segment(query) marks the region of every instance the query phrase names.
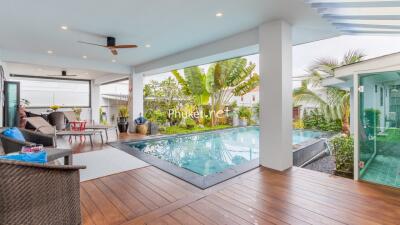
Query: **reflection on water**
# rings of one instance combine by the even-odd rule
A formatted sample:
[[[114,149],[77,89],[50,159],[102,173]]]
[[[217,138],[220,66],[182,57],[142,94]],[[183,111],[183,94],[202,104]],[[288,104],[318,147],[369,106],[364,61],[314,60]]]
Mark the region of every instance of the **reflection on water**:
[[[186,136],[172,137],[163,139],[143,141],[139,142],[131,143],[130,146],[134,147],[144,152],[170,162],[180,167],[187,169],[204,176],[222,171],[232,166],[239,165],[250,160],[259,158],[259,128],[255,127],[250,128],[240,128],[221,131],[196,134]]]

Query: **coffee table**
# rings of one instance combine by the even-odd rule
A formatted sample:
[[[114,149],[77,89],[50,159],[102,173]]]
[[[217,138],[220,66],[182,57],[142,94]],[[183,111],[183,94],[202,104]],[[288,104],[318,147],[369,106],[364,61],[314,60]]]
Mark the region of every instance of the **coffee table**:
[[[53,161],[59,158],[64,157],[64,164],[67,165],[72,165],[73,160],[72,159],[72,149],[51,148],[47,148],[46,146],[45,150],[47,154],[47,157],[48,161]]]

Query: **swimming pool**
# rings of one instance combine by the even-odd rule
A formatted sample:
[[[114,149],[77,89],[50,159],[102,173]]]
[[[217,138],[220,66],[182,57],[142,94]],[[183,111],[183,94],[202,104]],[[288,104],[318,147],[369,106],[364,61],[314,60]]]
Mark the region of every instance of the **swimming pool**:
[[[168,162],[179,167],[190,171],[202,176],[207,176],[213,174],[220,173],[229,168],[241,165],[254,160],[258,161],[259,155],[259,127],[247,127],[243,128],[237,128],[208,132],[185,135],[177,135],[154,139],[130,142],[125,144],[135,150]],[[293,130],[293,144],[299,144],[306,141],[320,137],[322,133],[314,131]]]

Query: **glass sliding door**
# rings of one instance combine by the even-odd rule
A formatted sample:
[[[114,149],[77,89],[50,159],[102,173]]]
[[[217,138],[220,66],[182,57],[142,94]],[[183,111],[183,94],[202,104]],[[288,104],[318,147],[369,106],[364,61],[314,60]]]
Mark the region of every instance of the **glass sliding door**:
[[[19,124],[19,114],[18,109],[19,111],[20,97],[20,89],[19,82],[13,82],[7,81],[5,82],[4,91],[4,122],[4,126],[7,127],[17,127]]]
[[[358,123],[359,131],[358,137],[359,141],[359,166],[360,180],[396,187],[400,187],[400,95],[400,71],[391,71],[364,75],[359,78],[359,125]]]

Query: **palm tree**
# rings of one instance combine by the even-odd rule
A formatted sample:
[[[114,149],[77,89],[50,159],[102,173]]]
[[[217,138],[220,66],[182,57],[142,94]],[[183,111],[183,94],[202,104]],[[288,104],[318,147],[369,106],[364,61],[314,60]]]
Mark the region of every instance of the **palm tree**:
[[[303,80],[301,87],[294,90],[293,92],[294,104],[299,105],[303,103],[310,103],[314,104],[322,110],[327,120],[331,120],[340,119],[342,122],[342,132],[349,133],[350,100],[350,94],[348,91],[333,87],[327,87],[322,90],[326,93],[326,98],[323,98],[318,94],[309,88],[312,87],[321,87],[322,80],[326,78],[334,75],[334,69],[338,67],[362,61],[365,56],[362,52],[352,50],[346,53],[341,62],[339,62],[335,59],[325,58],[316,60],[314,64],[310,67],[307,79]]]

